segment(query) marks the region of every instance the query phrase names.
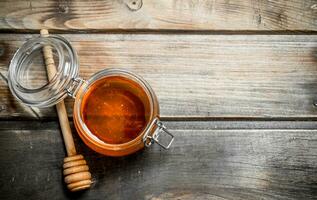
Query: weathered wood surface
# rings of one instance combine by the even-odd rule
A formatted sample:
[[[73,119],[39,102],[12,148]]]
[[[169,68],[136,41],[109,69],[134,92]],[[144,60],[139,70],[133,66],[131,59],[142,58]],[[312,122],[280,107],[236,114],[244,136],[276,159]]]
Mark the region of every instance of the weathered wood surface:
[[[230,1],[224,0],[159,0],[49,1],[0,1],[0,32],[19,32],[23,34],[0,34],[0,199],[198,199],[317,199],[317,194],[317,50],[317,0],[302,1],[298,0],[245,0]],[[65,152],[54,108],[40,109],[24,107],[11,96],[5,81],[8,64],[14,52],[26,39],[36,35],[24,34],[28,32],[38,33],[41,28],[48,28],[51,32],[98,33],[104,34],[66,34],[78,52],[80,60],[80,76],[86,79],[99,70],[116,67],[127,69],[141,75],[151,84],[159,99],[163,119],[172,120],[165,123],[176,136],[175,142],[168,152],[155,146],[127,157],[115,158],[105,157],[90,151],[74,133],[77,148],[88,160],[95,182],[92,189],[80,194],[69,194],[62,182],[62,165]],[[67,99],[68,115],[72,112],[72,100]],[[249,121],[240,121],[244,118],[253,119]],[[134,33],[124,31],[143,31]],[[274,119],[287,121],[268,121]],[[181,120],[204,120],[200,121],[185,121]],[[46,78],[38,75],[39,80]],[[207,121],[211,119],[220,121]]]
[[[176,136],[175,142],[169,151],[162,150],[157,145],[128,157],[114,158],[104,157],[92,152],[76,137],[79,152],[84,154],[88,161],[95,181],[94,187],[84,193],[75,195],[68,193],[62,183],[61,165],[65,154],[57,121],[44,122],[26,121],[14,121],[8,122],[0,121],[0,166],[1,172],[0,199],[57,199],[74,198],[79,196],[83,199],[245,199],[315,199],[317,194],[317,131],[310,128],[317,128],[317,125],[309,122],[295,122],[300,129],[288,129],[288,123],[292,127],[292,122],[277,125],[272,122],[262,122],[262,127],[255,130],[243,129],[252,126],[252,122],[244,122],[244,126],[236,126],[237,122],[167,122],[167,125]]]
[[[294,0],[290,1],[284,0],[272,0],[268,1],[258,0],[237,0],[233,1],[223,0],[159,0],[125,0],[83,1],[52,1],[28,0],[26,1],[0,1],[0,29],[6,31],[10,30],[19,31],[36,31],[42,28],[54,30],[91,31],[122,30],[150,30],[154,31],[163,30],[221,30],[246,31],[269,30],[278,31],[282,30],[309,31],[317,31],[317,0]]]
[[[317,36],[313,35],[245,35],[165,34],[99,34],[81,35],[71,34],[64,36],[71,41],[73,45],[78,52],[80,60],[80,76],[87,79],[94,73],[106,68],[124,68],[141,75],[151,84],[158,97],[161,107],[161,116],[169,118],[220,118],[224,117],[235,118],[284,118],[288,117],[297,118],[315,118],[317,114],[317,108],[312,104],[317,98]],[[0,118],[35,117],[34,113],[23,107],[12,97],[4,81],[0,81]],[[1,34],[0,39],[0,67],[4,75],[13,54],[22,43],[33,35],[15,34]],[[34,110],[41,117],[56,117],[54,109]],[[70,116],[72,109],[72,100],[67,99],[66,103]]]

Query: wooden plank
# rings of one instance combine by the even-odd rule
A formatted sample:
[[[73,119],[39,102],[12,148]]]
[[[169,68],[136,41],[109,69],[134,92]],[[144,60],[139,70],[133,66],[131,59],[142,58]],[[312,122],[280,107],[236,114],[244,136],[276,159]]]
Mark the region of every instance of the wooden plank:
[[[62,183],[61,169],[62,161],[65,155],[57,122],[24,122],[14,121],[10,122],[0,121],[0,166],[1,172],[0,199],[24,199],[27,195],[28,199],[63,199],[67,198],[90,199],[240,199],[316,199],[317,195],[317,134],[316,130],[305,129],[306,125],[301,125],[302,129],[260,129],[256,130],[238,129],[229,121],[222,124],[229,124],[227,129],[218,129],[213,122],[193,122],[168,122],[167,125],[175,135],[177,139],[169,151],[161,150],[157,145],[130,156],[118,158],[105,157],[91,151],[75,136],[78,151],[84,154],[89,164],[95,183],[89,191],[76,195],[67,193]],[[194,127],[206,127],[204,129]],[[180,126],[185,123],[186,127]]]
[[[317,31],[317,0],[311,0],[306,1],[298,0],[287,1],[237,0],[233,1],[223,0],[212,1],[202,0],[159,0],[128,0],[80,1],[58,1],[22,0],[20,1],[4,1],[0,2],[0,24],[1,30],[32,31],[44,28],[55,30],[86,31],[129,30],[149,30],[153,31],[160,30],[229,30],[256,31],[260,30],[277,31],[283,30],[304,31]]]
[[[167,118],[285,118],[316,118],[317,108],[312,104],[317,98],[317,61],[316,57],[317,35],[225,35],[185,34],[181,35],[169,34],[103,34],[81,35],[72,34],[64,36],[71,41],[73,45],[78,52],[80,60],[80,76],[87,80],[94,73],[106,68],[123,68],[141,75],[151,84],[159,99],[162,117]],[[49,109],[30,111],[23,107],[12,97],[4,81],[0,81],[0,118],[21,118],[38,116],[44,118],[56,116],[54,109]],[[0,48],[2,52],[0,59],[0,69],[5,73],[11,58],[16,49],[28,38],[33,35],[15,34],[1,34],[0,39]],[[66,102],[70,117],[72,112],[72,101],[68,98]]]

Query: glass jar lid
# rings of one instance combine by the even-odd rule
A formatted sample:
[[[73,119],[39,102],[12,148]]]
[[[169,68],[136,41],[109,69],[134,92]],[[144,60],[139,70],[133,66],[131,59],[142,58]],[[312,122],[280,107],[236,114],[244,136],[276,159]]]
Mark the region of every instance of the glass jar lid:
[[[46,107],[54,105],[65,98],[67,95],[71,94],[78,82],[78,69],[79,65],[77,55],[70,43],[63,37],[56,35],[49,35],[45,37],[39,37],[33,38],[24,43],[16,52],[10,63],[8,77],[9,87],[12,93],[15,97],[26,105],[40,107]],[[48,79],[46,65],[49,62],[57,67],[54,70],[54,74],[50,74]],[[44,58],[44,48],[49,48],[53,55],[51,59]]]

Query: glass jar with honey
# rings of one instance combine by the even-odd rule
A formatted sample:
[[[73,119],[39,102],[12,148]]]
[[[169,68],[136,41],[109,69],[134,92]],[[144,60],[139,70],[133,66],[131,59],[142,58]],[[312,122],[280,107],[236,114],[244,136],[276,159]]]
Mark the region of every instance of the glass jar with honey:
[[[141,77],[131,72],[120,69],[106,69],[98,72],[93,75],[87,80],[83,80],[78,76],[79,64],[76,52],[69,42],[63,37],[56,35],[50,35],[46,37],[37,37],[29,40],[22,45],[17,51],[11,61],[8,75],[9,87],[13,95],[21,102],[29,106],[42,107],[48,107],[56,104],[69,95],[75,99],[73,114],[74,123],[78,133],[85,144],[95,151],[105,155],[114,156],[122,156],[130,154],[150,145],[155,142],[165,149],[169,148],[175,137],[165,128],[159,118],[160,112],[157,98],[153,90],[147,82]],[[48,45],[52,50],[56,67],[56,72],[52,78],[47,78],[46,74],[45,61],[43,57],[43,48]],[[163,143],[160,136],[163,133],[169,137],[168,141]]]

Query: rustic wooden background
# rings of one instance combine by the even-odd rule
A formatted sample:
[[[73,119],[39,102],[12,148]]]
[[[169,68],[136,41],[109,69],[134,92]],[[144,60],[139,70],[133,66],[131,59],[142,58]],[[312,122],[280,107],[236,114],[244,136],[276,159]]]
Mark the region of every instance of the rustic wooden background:
[[[317,199],[317,0],[235,0],[132,0],[72,1],[23,0],[19,1],[0,1],[0,194],[0,199],[210,199]],[[65,152],[54,108],[40,109],[23,106],[12,97],[6,83],[6,74],[10,60],[17,49],[26,40],[38,34],[41,28],[46,28],[69,39],[77,51],[80,59],[80,75],[85,79],[101,69],[118,67],[127,69],[141,75],[152,85],[159,99],[162,119],[176,136],[176,140],[170,150],[166,151],[155,146],[130,156],[118,158],[105,157],[91,151],[80,140],[74,130],[77,148],[87,159],[95,181],[93,187],[86,192],[71,194],[66,190],[62,180],[61,167]],[[73,100],[67,99],[68,112],[71,119]]]

